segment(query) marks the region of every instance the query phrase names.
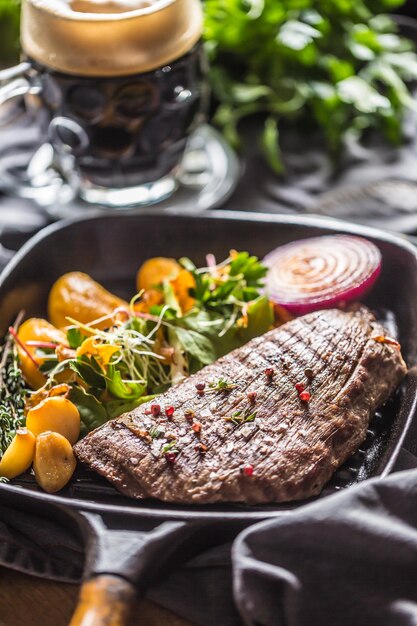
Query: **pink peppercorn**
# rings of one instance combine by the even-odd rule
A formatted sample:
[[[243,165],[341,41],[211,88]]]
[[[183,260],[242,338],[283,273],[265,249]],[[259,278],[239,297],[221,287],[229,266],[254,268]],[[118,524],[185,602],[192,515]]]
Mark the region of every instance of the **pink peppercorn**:
[[[274,376],[274,372],[273,368],[266,368],[264,372],[267,377],[268,378],[272,378]]]
[[[309,392],[305,391],[303,391],[299,396],[301,401],[305,402],[309,402],[311,398],[311,394]]]
[[[174,414],[175,408],[174,406],[173,406],[166,407],[165,412],[165,413],[168,418],[173,416],[172,415]]]
[[[160,405],[156,404],[152,404],[154,405],[151,405],[151,413],[153,416],[157,416],[160,414],[161,410],[161,409]]]
[[[252,391],[248,393],[247,396],[250,402],[255,402],[257,397],[257,392],[253,391]]]
[[[253,465],[246,465],[243,469],[243,474],[246,476],[250,477],[252,476],[254,472],[254,468]]]
[[[298,393],[300,393],[304,391],[305,389],[305,385],[302,383],[300,382],[295,384],[295,387]]]

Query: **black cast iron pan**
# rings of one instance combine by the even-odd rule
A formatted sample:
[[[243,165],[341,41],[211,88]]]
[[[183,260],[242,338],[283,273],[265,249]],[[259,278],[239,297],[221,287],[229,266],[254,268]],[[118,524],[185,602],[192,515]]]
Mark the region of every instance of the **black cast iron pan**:
[[[417,256],[414,247],[401,238],[378,231],[331,220],[217,211],[207,213],[200,217],[148,214],[104,217],[62,222],[48,227],[30,240],[12,260],[0,276],[0,333],[4,333],[20,309],[25,309],[27,316],[44,315],[48,291],[54,281],[63,273],[74,270],[86,272],[121,296],[127,297],[135,292],[135,274],[143,259],[160,255],[174,257],[186,255],[203,265],[206,252],[212,252],[220,259],[226,257],[230,248],[248,250],[261,257],[278,245],[301,238],[336,232],[359,234],[369,238],[380,247],[383,257],[382,275],[366,303],[398,334],[408,365],[415,364],[417,354]],[[168,562],[178,563],[206,547],[230,539],[245,526],[260,520],[286,514],[303,503],[251,507],[243,505],[197,507],[170,505],[154,501],[134,501],[122,496],[103,480],[81,469],[68,488],[56,496],[39,491],[30,476],[0,487],[0,502],[51,517],[81,529],[87,540],[87,562],[80,603],[71,626],[120,626],[127,623],[127,607],[137,590],[142,591],[158,576],[169,570]],[[392,468],[412,419],[417,400],[416,375],[412,367],[409,375],[394,398],[376,415],[362,447],[337,473],[319,498],[370,477],[386,475]]]

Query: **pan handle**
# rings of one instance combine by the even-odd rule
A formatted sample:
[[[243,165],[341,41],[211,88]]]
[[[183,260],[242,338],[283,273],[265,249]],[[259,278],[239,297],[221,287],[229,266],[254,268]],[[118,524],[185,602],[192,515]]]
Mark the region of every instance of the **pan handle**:
[[[117,517],[113,518],[87,512],[71,512],[72,516],[77,518],[77,522],[87,540],[87,558],[85,572],[85,581],[82,585],[78,605],[69,626],[132,626],[128,618],[136,596],[144,593],[157,579],[165,576],[173,566],[177,567],[204,549],[230,539],[222,524],[203,521],[182,520],[157,521],[132,519],[129,530],[126,526],[129,520]]]
[[[133,584],[118,576],[104,575],[98,575],[84,582],[81,588],[78,605],[69,626],[127,626],[129,623],[129,618],[133,601],[136,595],[136,590]]]

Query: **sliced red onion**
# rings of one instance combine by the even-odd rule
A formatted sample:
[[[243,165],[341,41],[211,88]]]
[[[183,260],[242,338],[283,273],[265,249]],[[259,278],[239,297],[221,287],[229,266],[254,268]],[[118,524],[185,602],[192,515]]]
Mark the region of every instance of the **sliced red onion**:
[[[280,305],[294,315],[301,315],[318,309],[335,307],[340,304],[360,299],[372,287],[381,270],[381,253],[375,245],[364,238],[346,235],[337,235],[312,238],[299,241],[282,246],[268,254],[263,261],[270,268],[266,280],[266,289],[272,302]]]

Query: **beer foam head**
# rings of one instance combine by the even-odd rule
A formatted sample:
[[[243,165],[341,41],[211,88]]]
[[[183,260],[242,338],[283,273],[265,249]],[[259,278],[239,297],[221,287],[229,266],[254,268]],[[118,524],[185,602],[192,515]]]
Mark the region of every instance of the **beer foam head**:
[[[21,41],[24,52],[32,59],[50,68],[66,73],[85,76],[120,76],[149,71],[174,61],[190,50],[202,35],[202,10],[199,0],[23,0],[22,11]]]

